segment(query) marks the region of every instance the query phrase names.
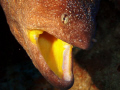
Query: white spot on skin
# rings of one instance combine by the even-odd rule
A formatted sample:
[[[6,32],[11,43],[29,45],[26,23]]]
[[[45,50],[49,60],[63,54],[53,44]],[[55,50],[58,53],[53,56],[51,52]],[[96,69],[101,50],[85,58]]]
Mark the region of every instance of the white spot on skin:
[[[76,40],[73,41],[76,42]]]
[[[82,42],[81,38],[79,41],[80,42]]]

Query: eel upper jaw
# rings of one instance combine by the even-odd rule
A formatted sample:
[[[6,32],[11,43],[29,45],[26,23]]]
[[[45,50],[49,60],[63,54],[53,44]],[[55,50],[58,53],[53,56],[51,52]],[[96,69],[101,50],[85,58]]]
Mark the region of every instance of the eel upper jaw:
[[[47,80],[54,86],[60,88],[70,88],[73,84],[74,80],[73,79],[72,62],[72,45],[69,44],[59,39],[58,39],[44,31],[40,30],[28,30],[27,33],[27,38],[29,38],[25,40],[27,40],[28,51],[29,55],[31,58],[33,62],[33,63],[36,67],[46,79]]]

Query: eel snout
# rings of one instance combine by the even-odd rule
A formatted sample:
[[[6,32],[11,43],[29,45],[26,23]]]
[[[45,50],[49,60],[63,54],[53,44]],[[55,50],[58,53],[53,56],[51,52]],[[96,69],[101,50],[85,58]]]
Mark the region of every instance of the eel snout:
[[[32,61],[35,66],[41,73],[50,83],[56,87],[61,88],[69,88],[73,85],[74,77],[73,79],[72,62],[72,45],[74,45],[80,48],[84,49],[88,49],[90,45],[94,29],[95,29],[95,18],[99,3],[100,0],[33,0],[35,1],[29,0],[0,0],[0,3],[4,11],[11,31],[17,40],[23,47],[32,60]]]

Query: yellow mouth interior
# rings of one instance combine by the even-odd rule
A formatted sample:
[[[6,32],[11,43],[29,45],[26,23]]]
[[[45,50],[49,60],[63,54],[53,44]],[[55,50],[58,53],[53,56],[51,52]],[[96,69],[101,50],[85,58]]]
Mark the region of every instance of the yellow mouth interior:
[[[72,45],[69,44],[59,39],[58,39],[44,31],[40,30],[30,30],[28,34],[31,41],[33,43],[39,47],[41,53],[49,67],[59,78],[63,78],[63,74],[67,74],[65,75],[69,76],[71,75],[71,63],[72,63],[71,59]]]

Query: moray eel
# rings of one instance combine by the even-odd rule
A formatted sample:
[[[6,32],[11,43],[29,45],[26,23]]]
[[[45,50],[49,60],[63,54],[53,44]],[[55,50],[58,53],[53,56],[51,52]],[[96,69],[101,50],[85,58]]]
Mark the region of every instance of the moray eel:
[[[93,33],[95,29],[95,18],[99,5],[100,0],[0,0],[0,3],[4,11],[6,16],[7,22],[9,25],[11,32],[26,51],[35,66],[48,81],[54,86],[61,89],[66,88],[70,88],[73,84],[74,81],[72,67],[72,49],[73,45],[78,47],[82,49],[87,49],[90,47],[91,41],[93,37]]]

